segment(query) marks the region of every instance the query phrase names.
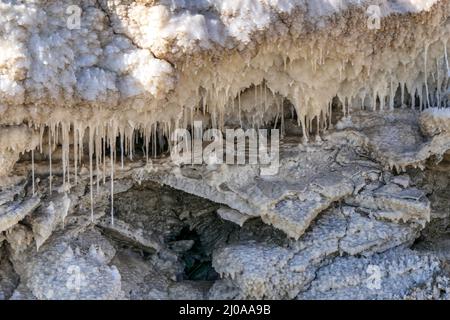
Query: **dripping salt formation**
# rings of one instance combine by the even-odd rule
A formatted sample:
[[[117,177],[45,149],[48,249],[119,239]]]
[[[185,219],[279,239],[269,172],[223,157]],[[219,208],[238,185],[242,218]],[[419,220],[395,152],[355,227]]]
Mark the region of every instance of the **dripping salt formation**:
[[[414,19],[407,19],[400,25],[392,18],[382,20],[383,30],[369,30],[363,3],[355,8],[353,2],[321,0],[303,4],[294,1],[274,2],[254,1],[251,8],[245,1],[228,2],[222,6],[218,3],[184,5],[176,2],[173,7],[164,1],[154,7],[135,2],[128,6],[102,1],[101,7],[86,14],[80,29],[69,31],[54,22],[63,22],[64,13],[52,3],[40,8],[37,4],[4,6],[5,13],[23,15],[26,32],[32,50],[28,53],[21,49],[22,40],[14,31],[7,31],[11,42],[19,45],[8,51],[8,62],[16,63],[16,68],[8,68],[2,83],[14,86],[15,90],[4,91],[3,123],[26,121],[39,124],[65,123],[72,110],[82,110],[69,125],[74,126],[76,122],[108,126],[118,121],[117,127],[151,130],[152,123],[162,122],[173,128],[189,125],[197,110],[209,115],[212,126],[222,128],[226,120],[242,113],[259,113],[252,124],[260,126],[278,115],[276,98],[287,100],[295,106],[299,121],[307,134],[315,117],[321,121],[330,116],[329,104],[336,95],[345,107],[360,105],[382,109],[387,105],[392,108],[397,90],[420,98],[419,107],[411,100],[411,106],[422,108],[441,94],[447,80],[441,66],[448,65],[446,54],[447,28],[441,27],[446,21],[448,6],[446,1],[404,1],[400,4],[387,1],[376,1],[384,15],[415,13]],[[51,34],[69,40],[60,49],[72,52],[59,59],[41,48],[54,43]],[[338,13],[352,9],[354,13],[350,19],[354,29],[349,36],[347,20]],[[252,11],[260,12],[253,23],[246,22]],[[286,21],[276,21],[275,13],[286,15]],[[71,67],[63,72],[58,65],[65,63]],[[112,40],[101,46],[98,42],[105,37]],[[137,22],[150,21],[145,30]],[[70,77],[64,82],[54,81],[62,76]],[[31,30],[32,26],[43,32],[38,35]],[[80,35],[88,32],[92,35],[87,40]],[[23,100],[24,89],[28,91],[27,102]],[[411,27],[416,30],[414,37],[409,37]],[[105,26],[110,18],[113,30]],[[301,33],[305,29],[313,29],[311,34]],[[44,11],[49,13],[44,18],[38,14]],[[5,14],[4,22],[13,23]],[[55,66],[48,63],[53,57]],[[28,73],[28,82],[22,75]],[[201,15],[208,10],[211,15]],[[408,39],[407,55],[405,43]]]

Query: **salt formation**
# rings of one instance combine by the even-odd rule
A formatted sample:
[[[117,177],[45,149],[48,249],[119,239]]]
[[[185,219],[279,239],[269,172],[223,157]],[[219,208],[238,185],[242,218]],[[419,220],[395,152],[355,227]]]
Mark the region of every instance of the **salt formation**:
[[[450,0],[206,0],[192,1],[66,0],[56,1],[0,1],[0,172],[0,299],[249,299],[347,299],[446,299],[449,294],[447,230],[450,147],[449,86]],[[185,128],[193,131],[196,120],[205,128],[281,129],[279,170],[272,176],[262,175],[263,164],[178,165],[168,156],[173,144],[170,138],[176,129]]]

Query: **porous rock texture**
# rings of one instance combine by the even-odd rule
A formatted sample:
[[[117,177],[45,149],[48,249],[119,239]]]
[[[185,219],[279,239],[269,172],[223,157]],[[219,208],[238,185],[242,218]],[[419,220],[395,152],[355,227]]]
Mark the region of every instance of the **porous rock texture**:
[[[450,242],[447,234],[450,223],[450,72],[447,44],[450,37],[450,0],[136,0],[42,0],[12,1],[0,0],[0,235],[0,299],[450,299]],[[279,129],[280,140],[277,171],[270,175],[262,174],[266,168],[263,163],[231,164],[180,164],[170,158],[174,129],[185,128],[194,133],[194,121],[202,121],[203,128],[226,129],[242,128]]]

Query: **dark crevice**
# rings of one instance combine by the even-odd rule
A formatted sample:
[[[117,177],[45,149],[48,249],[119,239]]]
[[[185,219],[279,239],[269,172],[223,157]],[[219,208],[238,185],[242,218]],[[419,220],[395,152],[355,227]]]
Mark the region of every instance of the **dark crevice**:
[[[177,236],[177,241],[184,240],[193,240],[194,244],[191,249],[186,252],[182,254],[181,258],[185,265],[185,280],[190,280],[201,281],[199,280],[213,281],[217,280],[219,276],[212,266],[212,259],[211,255],[206,254],[205,249],[202,244],[200,237],[195,230],[190,230],[190,227],[185,227],[180,233],[178,237]]]

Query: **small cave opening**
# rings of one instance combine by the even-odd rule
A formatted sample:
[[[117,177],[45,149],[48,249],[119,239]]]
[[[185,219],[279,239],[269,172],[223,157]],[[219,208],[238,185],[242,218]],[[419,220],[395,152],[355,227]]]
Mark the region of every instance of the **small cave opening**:
[[[213,281],[218,280],[219,276],[212,266],[212,259],[211,255],[207,253],[205,248],[202,243],[200,235],[198,234],[196,230],[192,230],[188,227],[184,227],[176,238],[177,241],[193,241],[192,247],[181,255],[181,259],[185,265],[184,272],[184,276],[185,280],[201,281],[199,280],[208,281]]]
[[[110,208],[106,207],[104,218],[98,222],[98,226],[107,237],[113,241],[119,250],[130,250],[139,253],[143,260],[152,263],[157,260],[156,264],[163,266],[161,271],[174,270],[176,281],[216,281],[219,277],[212,266],[212,251],[216,242],[208,225],[225,225],[229,228],[234,228],[233,224],[220,220],[216,213],[219,205],[207,199],[193,195],[153,181],[144,181],[139,184],[134,184],[124,192],[116,194],[114,204],[115,222],[113,226],[108,216]]]

